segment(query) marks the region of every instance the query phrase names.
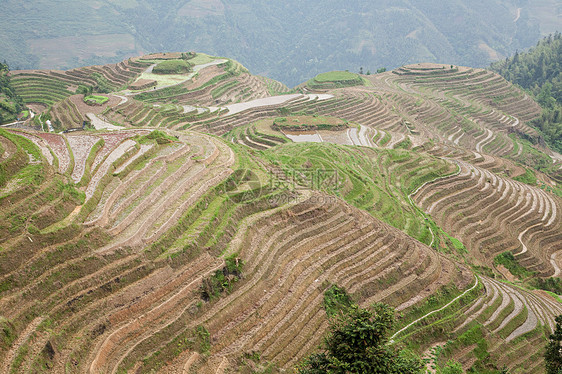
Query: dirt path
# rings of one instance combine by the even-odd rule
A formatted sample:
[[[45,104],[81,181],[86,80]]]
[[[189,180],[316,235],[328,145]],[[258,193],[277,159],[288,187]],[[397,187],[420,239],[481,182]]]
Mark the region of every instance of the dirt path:
[[[553,267],[555,271],[555,273],[551,276],[553,277],[557,277],[560,275],[561,271],[557,261],[558,253],[559,255],[560,251],[553,253],[550,258],[550,262]]]
[[[475,276],[475,284],[470,288],[466,290],[461,294],[456,297],[448,303],[442,307],[438,309],[432,311],[426,314],[414,321],[404,327],[391,336],[390,341],[388,342],[393,343],[396,336],[410,327],[415,324],[431,315],[440,311],[446,308],[457,300],[459,299],[475,288],[477,287],[480,282],[478,277]]]
[[[117,95],[112,95],[121,99],[120,104],[119,102],[118,106],[121,105],[125,104],[128,100],[129,99],[125,96]]]
[[[87,113],[86,115],[91,121],[96,130],[122,130],[123,128],[124,127],[117,126],[110,123],[102,120],[94,114],[92,113]]]
[[[228,363],[228,359],[225,357],[224,356],[215,373],[216,374],[224,374],[226,367],[227,369]]]
[[[520,19],[521,13],[522,8],[517,8],[516,18],[515,18],[513,22],[515,23]]]
[[[182,370],[182,374],[188,374],[190,369],[193,364],[199,357],[199,353],[197,352],[193,352],[183,366]]]
[[[123,142],[110,153],[105,160],[98,169],[91,179],[86,190],[86,201],[90,199],[93,195],[96,189],[99,182],[107,172],[113,163],[116,161],[136,144],[136,142],[132,140],[128,139]]]
[[[290,100],[298,98],[302,96],[301,94],[290,94],[288,95],[282,95],[253,100],[247,102],[228,105],[225,108],[229,110],[226,116],[230,116],[241,112],[245,110],[266,106],[280,105]]]

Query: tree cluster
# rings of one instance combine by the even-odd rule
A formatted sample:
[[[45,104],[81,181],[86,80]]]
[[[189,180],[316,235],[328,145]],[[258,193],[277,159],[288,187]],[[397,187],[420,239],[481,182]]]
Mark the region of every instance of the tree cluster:
[[[349,373],[362,374],[418,374],[423,373],[424,365],[420,358],[405,351],[400,352],[388,344],[388,336],[394,323],[394,310],[385,304],[375,304],[372,309],[363,309],[353,305],[330,319],[329,333],[324,341],[322,352],[310,355],[298,368],[298,374],[345,374]]]
[[[562,35],[558,32],[539,41],[537,46],[524,53],[516,52],[514,56],[503,61],[492,64],[491,68],[511,82],[520,86],[532,95],[544,110],[540,118],[532,122],[544,135],[546,142],[556,150],[562,151],[562,58]]]
[[[24,104],[22,100],[15,92],[10,83],[9,68],[6,63],[0,63],[0,125],[5,120],[12,120],[21,112],[24,107]]]

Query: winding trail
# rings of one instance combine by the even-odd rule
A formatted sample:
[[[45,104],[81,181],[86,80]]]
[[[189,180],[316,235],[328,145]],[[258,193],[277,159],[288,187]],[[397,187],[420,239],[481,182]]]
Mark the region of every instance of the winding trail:
[[[556,277],[560,276],[561,272],[561,270],[559,266],[557,261],[557,257],[560,252],[560,251],[553,253],[550,257],[550,262],[553,267],[555,271],[552,277]]]
[[[199,357],[199,353],[194,351],[186,361],[182,369],[182,374],[188,374],[190,369],[193,364]]]
[[[125,96],[119,95],[114,94],[113,96],[115,96],[121,99],[120,103],[116,106],[119,106],[125,104],[128,100],[129,99]]]
[[[513,22],[515,23],[519,20],[521,16],[521,12],[522,8],[517,8],[516,18],[515,18]]]
[[[399,334],[407,329],[413,325],[433,314],[438,312],[446,308],[459,299],[475,288],[477,287],[480,282],[478,277],[475,274],[475,284],[470,288],[464,291],[464,292],[453,299],[448,303],[442,307],[438,309],[432,311],[426,314],[414,321],[404,327],[391,336],[389,341],[391,344],[394,343],[394,338]]]
[[[86,115],[91,121],[93,125],[96,130],[121,130],[125,128],[121,127],[112,124],[101,119],[94,114],[92,113],[87,113]]]

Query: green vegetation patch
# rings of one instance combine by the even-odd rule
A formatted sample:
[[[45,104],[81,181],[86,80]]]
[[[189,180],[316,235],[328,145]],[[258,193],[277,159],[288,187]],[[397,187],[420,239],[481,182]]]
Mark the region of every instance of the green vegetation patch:
[[[409,235],[424,243],[439,242],[439,238],[433,239],[435,235],[440,235],[438,230],[432,226],[433,234],[429,227],[431,223],[418,208],[408,202],[408,194],[424,183],[450,173],[453,166],[447,162],[427,157],[417,153],[404,150],[386,150],[364,149],[358,151],[356,147],[325,143],[286,143],[262,151],[264,156],[271,164],[273,169],[280,169],[286,178],[276,182],[275,188],[280,191],[286,189],[307,187],[340,197],[349,203],[368,212],[377,218],[397,228],[403,230]],[[388,171],[392,165],[392,172]]]
[[[325,309],[328,316],[332,316],[338,313],[343,312],[347,312],[351,307],[354,303],[351,297],[344,288],[342,288],[336,285],[333,285],[325,291],[324,296],[323,305]]]
[[[222,293],[231,291],[234,284],[241,279],[242,273],[242,269],[244,262],[234,254],[225,259],[225,266],[221,269],[216,271],[209,277],[204,279],[201,286],[201,296],[203,300],[208,301],[219,297]]]
[[[17,95],[15,90],[11,83],[11,79],[9,75],[9,69],[8,65],[0,63],[0,124],[13,121],[15,120],[24,107],[23,99]]]
[[[525,174],[512,178],[517,181],[531,185],[536,185],[537,183],[537,179],[534,171],[528,168],[526,168]]]
[[[181,74],[188,73],[191,68],[190,64],[184,60],[166,60],[159,63],[153,68],[152,72],[155,74]]]
[[[351,86],[363,85],[364,83],[363,79],[357,74],[346,71],[333,71],[319,74],[313,79],[308,81],[307,85],[312,88],[335,88]]]
[[[502,265],[510,271],[513,275],[522,279],[526,278],[533,275],[534,273],[526,269],[526,268],[519,264],[512,253],[508,251],[509,252],[504,252],[498,255],[494,259],[494,265],[499,266],[497,265]]]
[[[350,125],[345,121],[334,117],[318,116],[291,116],[287,117],[278,117],[274,119],[271,125],[271,129],[278,131],[304,131],[327,130],[337,131],[347,129]]]
[[[140,136],[137,140],[138,142],[142,144],[149,143],[153,141],[155,141],[159,144],[166,144],[168,143],[177,141],[177,138],[174,137],[166,134],[165,132],[158,130],[154,130],[149,134],[142,136]]]
[[[102,105],[109,101],[109,98],[105,96],[97,95],[87,95],[89,96],[85,96],[84,99],[83,99],[86,104],[93,105]]]
[[[547,291],[554,293],[557,295],[562,295],[562,280],[557,277],[550,277],[548,278],[538,278],[534,279],[531,283],[534,287]]]
[[[513,57],[493,63],[491,68],[509,81],[521,87],[531,94],[541,106],[543,111],[540,117],[534,119],[531,124],[540,131],[546,143],[559,152],[562,152],[562,140],[560,136],[562,129],[562,71],[560,67],[560,56],[562,52],[562,34],[558,33],[541,39],[536,46],[524,53],[516,52]]]
[[[314,79],[317,83],[335,82],[344,82],[360,80],[359,74],[352,73],[347,71],[334,71],[318,74]]]
[[[190,59],[190,63],[194,65],[200,65],[209,63],[215,60],[216,58],[212,56],[208,55],[204,53],[197,53],[195,56]]]
[[[408,350],[398,350],[387,345],[389,335],[394,323],[394,310],[385,304],[374,304],[371,309],[364,309],[354,306],[346,313],[338,314],[330,319],[329,333],[324,340],[321,351],[308,356],[297,368],[297,373],[302,374],[333,373],[414,374],[420,374],[424,372],[424,365],[421,359]]]
[[[3,349],[8,349],[12,344],[15,340],[17,336],[15,329],[12,323],[6,319],[0,316],[0,347]]]

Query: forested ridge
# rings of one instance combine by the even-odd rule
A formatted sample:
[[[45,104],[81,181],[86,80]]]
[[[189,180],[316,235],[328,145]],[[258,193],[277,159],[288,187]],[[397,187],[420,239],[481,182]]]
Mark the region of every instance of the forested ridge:
[[[524,53],[517,53],[511,58],[492,64],[492,68],[511,82],[520,86],[530,93],[544,109],[541,117],[532,123],[541,130],[547,143],[558,151],[562,151],[562,63],[561,59],[562,53],[562,35],[558,32],[539,41],[535,47]]]
[[[117,62],[127,57],[149,52],[193,50],[236,59],[254,73],[278,80],[292,87],[322,72],[334,70],[358,71],[360,67],[373,72],[382,67],[393,69],[406,64],[422,62],[439,62],[472,67],[484,67],[497,60],[534,45],[541,36],[554,31],[549,25],[556,23],[562,0],[452,0],[445,3],[435,0],[416,2],[408,0],[355,1],[331,0],[324,3],[291,1],[277,2],[258,0],[116,0],[101,2],[79,0],[65,3],[64,13],[54,0],[37,0],[31,3],[12,0],[5,0],[0,15],[0,52],[14,70],[35,68],[60,69]],[[544,12],[544,8],[552,8],[555,12]]]
[[[14,91],[10,84],[9,69],[8,65],[4,63],[0,63],[0,124],[16,119],[17,115],[21,112],[23,105],[21,98]]]

